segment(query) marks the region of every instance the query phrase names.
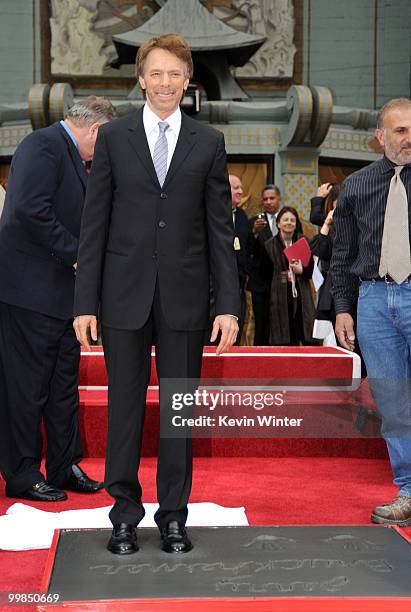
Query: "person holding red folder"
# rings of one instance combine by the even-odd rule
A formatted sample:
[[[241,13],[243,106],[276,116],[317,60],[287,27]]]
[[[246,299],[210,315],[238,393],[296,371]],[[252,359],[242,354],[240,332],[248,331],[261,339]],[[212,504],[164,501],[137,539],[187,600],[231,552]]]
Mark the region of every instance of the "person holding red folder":
[[[308,244],[299,230],[301,226],[297,210],[292,207],[285,206],[279,212],[277,218],[278,234],[265,242],[266,257],[262,261],[262,273],[266,276],[268,270],[272,271],[270,299],[269,334],[270,345],[288,345],[311,344],[315,343],[312,334],[315,310],[310,284],[314,263]],[[272,261],[272,267],[268,264]]]

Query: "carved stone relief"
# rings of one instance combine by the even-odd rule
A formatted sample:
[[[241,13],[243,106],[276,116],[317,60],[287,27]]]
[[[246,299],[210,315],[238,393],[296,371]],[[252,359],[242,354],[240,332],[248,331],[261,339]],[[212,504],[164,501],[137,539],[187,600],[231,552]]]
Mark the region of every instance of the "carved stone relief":
[[[250,77],[255,78],[264,77],[279,78],[292,77],[293,73],[294,57],[296,49],[293,43],[295,21],[294,16],[293,0],[232,0],[230,8],[220,7],[214,10],[214,14],[222,16],[227,24],[234,28],[252,34],[259,34],[268,38],[264,44],[244,67],[236,68],[235,77]]]
[[[113,35],[129,31],[140,26],[153,16],[165,4],[167,0],[64,0],[51,0],[51,34],[52,38],[51,53],[52,59],[51,70],[53,74],[89,75],[100,76],[124,76],[132,73],[132,67],[123,66],[120,70],[111,69],[110,62],[117,56],[111,40]],[[267,37],[267,41],[244,67],[236,69],[235,76],[256,78],[263,77],[275,78],[292,76],[294,55],[296,50],[293,44],[294,24],[293,0],[203,0],[203,4],[218,18],[234,29],[254,34],[261,34]]]
[[[101,74],[106,61],[105,55],[101,52],[104,42],[100,37],[92,32],[93,23],[97,12],[84,7],[78,0],[66,0],[62,2],[52,0],[52,16],[50,20],[51,34],[51,70],[53,74],[67,74],[78,75]],[[86,4],[93,5],[90,0]]]

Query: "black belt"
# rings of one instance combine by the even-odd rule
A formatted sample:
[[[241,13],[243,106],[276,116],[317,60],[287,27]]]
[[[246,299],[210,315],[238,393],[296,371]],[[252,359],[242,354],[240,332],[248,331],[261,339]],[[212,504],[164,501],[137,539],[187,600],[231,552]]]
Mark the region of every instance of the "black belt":
[[[372,282],[381,282],[392,283],[396,283],[396,281],[388,274],[387,273],[384,277],[366,278],[360,278],[361,281]],[[410,275],[402,282],[410,282],[411,280],[411,275]]]

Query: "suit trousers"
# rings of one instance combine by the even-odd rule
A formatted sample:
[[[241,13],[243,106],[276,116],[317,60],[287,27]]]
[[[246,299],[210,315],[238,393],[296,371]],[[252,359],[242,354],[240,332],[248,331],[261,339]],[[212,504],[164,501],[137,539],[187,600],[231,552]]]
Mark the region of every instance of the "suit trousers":
[[[105,479],[106,490],[116,501],[109,515],[113,525],[121,522],[137,525],[145,515],[142,500],[142,489],[138,477],[146,404],[146,394],[151,372],[151,348],[154,343],[156,350],[156,364],[162,407],[169,403],[162,393],[162,379],[181,379],[183,384],[186,379],[200,379],[204,330],[182,331],[170,328],[163,313],[157,281],[152,307],[148,320],[142,328],[135,330],[124,330],[103,326],[102,333],[109,384],[109,415]],[[192,437],[175,438],[160,436],[158,452],[157,477],[157,493],[159,508],[155,515],[155,521],[160,529],[174,519],[184,526],[187,518],[187,507],[192,481]]]
[[[262,292],[252,291],[252,301],[254,316],[255,331],[254,336],[254,346],[264,346],[269,345],[269,336],[268,332],[269,328],[269,318],[270,296],[269,292]]]
[[[43,478],[40,469],[42,450],[42,438],[41,427],[43,419],[47,438],[46,467],[47,481],[57,486],[62,486],[70,474],[71,465],[83,458],[78,421],[78,378],[80,347],[76,339],[71,320],[62,320],[22,308],[0,302],[0,470],[6,482],[8,494],[20,494]]]
[[[235,341],[235,346],[240,346],[241,341],[244,327],[247,307],[245,290],[240,286],[240,310],[238,320],[238,325],[239,329],[236,342]],[[214,344],[218,344],[219,337]]]

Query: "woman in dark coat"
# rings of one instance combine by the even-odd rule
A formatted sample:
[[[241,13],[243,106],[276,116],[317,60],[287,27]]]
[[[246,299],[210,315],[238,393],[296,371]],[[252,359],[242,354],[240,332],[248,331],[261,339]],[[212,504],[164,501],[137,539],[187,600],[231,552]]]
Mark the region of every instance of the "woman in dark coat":
[[[310,285],[313,269],[313,261],[312,256],[307,267],[303,267],[300,260],[294,260],[290,264],[283,251],[288,246],[297,241],[302,235],[299,230],[301,226],[298,214],[295,208],[286,206],[281,209],[277,216],[277,224],[279,231],[276,236],[266,241],[264,245],[267,256],[273,267],[268,266],[267,258],[263,259],[263,270],[272,269],[270,300],[269,335],[271,345],[288,345],[311,344],[315,343],[312,337],[315,310]]]
[[[316,312],[316,319],[321,320],[328,320],[335,324],[335,313],[331,291],[332,282],[329,272],[331,258],[334,238],[333,215],[340,189],[340,184],[334,184],[328,183],[320,186],[316,197],[311,200],[312,209],[310,219],[316,218],[320,227],[320,232],[311,239],[310,244],[311,250],[313,254],[319,257],[321,271],[324,278],[324,282],[320,288]],[[322,188],[324,196],[318,196]]]

